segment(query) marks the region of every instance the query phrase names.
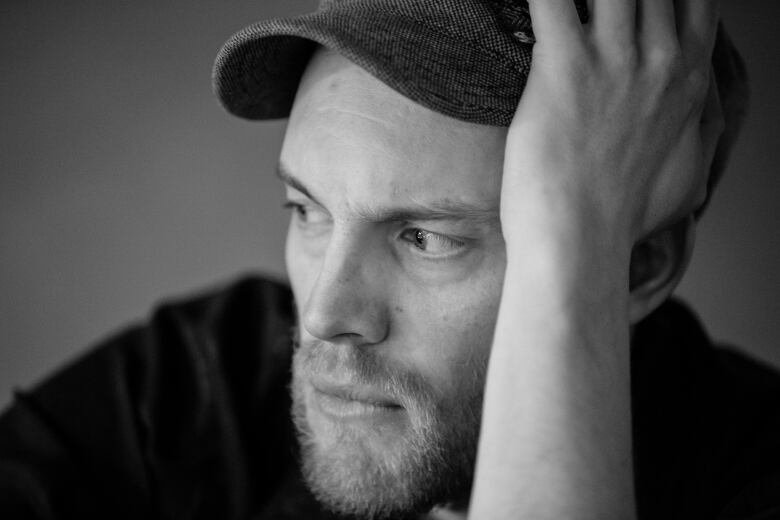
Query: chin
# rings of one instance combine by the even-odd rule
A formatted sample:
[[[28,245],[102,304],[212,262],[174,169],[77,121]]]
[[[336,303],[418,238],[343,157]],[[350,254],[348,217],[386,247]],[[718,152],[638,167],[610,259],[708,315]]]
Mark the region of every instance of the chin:
[[[414,518],[440,504],[466,500],[470,492],[476,449],[477,432],[463,432],[465,421],[445,422],[436,410],[416,410],[411,406],[390,410],[367,410],[361,414],[332,414],[333,410],[324,410],[310,386],[293,376],[293,414],[301,446],[302,472],[309,488],[323,505],[334,512],[373,520]],[[478,431],[478,419],[474,424]]]

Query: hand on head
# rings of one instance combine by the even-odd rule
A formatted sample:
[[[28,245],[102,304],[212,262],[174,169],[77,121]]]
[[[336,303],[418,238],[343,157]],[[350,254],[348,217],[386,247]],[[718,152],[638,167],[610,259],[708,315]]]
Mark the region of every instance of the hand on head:
[[[528,83],[511,127],[507,145],[502,198],[502,226],[511,240],[516,204],[527,204],[529,186],[565,199],[557,203],[610,227],[611,231],[626,234],[631,243],[690,214],[705,200],[707,175],[723,122],[710,64],[717,28],[718,12],[716,0],[592,0],[590,23],[582,25],[571,0],[533,0],[529,2],[536,40]]]

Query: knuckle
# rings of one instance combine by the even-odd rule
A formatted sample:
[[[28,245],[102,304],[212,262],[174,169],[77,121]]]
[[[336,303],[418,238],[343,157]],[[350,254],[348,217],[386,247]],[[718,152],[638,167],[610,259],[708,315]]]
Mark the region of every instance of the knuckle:
[[[646,51],[645,59],[650,69],[658,73],[664,74],[672,76],[678,74],[682,67],[683,62],[681,53],[676,48],[666,45],[656,45]]]

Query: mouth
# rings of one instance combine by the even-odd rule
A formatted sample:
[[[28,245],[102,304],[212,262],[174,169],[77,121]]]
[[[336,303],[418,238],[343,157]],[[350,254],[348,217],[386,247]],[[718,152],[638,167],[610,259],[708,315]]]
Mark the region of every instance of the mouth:
[[[314,404],[323,414],[339,420],[362,419],[373,419],[390,414],[396,414],[405,410],[400,403],[383,393],[369,387],[333,384],[322,381],[312,381],[311,384]]]

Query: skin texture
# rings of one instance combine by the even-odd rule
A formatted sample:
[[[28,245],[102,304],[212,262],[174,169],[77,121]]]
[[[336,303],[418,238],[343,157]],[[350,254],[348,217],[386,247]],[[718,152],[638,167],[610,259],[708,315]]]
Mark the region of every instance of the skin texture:
[[[468,514],[471,518],[629,519],[634,517],[629,364],[630,327],[669,296],[683,272],[692,244],[692,212],[704,198],[704,184],[720,126],[708,70],[717,13],[710,0],[594,0],[592,24],[582,28],[570,0],[535,0],[530,3],[537,42],[528,86],[509,131],[459,122],[413,104],[338,56],[320,51],[315,55],[298,92],[282,150],[280,171],[293,211],[285,256],[300,319],[293,374],[294,413],[304,448],[304,472],[318,498],[334,509],[380,518],[424,512],[440,503],[442,512]]]
[[[498,215],[505,130],[459,122],[414,104],[336,54],[320,51],[313,58],[298,93],[281,154],[288,200],[294,204],[285,259],[299,310],[300,346],[296,352],[293,384],[298,424],[305,433],[306,469],[313,487],[323,501],[343,510],[374,514],[397,514],[397,510],[429,510],[436,502],[467,500],[473,471],[485,373],[505,265],[504,248]],[[320,381],[350,390],[366,387],[403,406],[402,410],[350,420],[337,420],[320,411],[312,384]]]

